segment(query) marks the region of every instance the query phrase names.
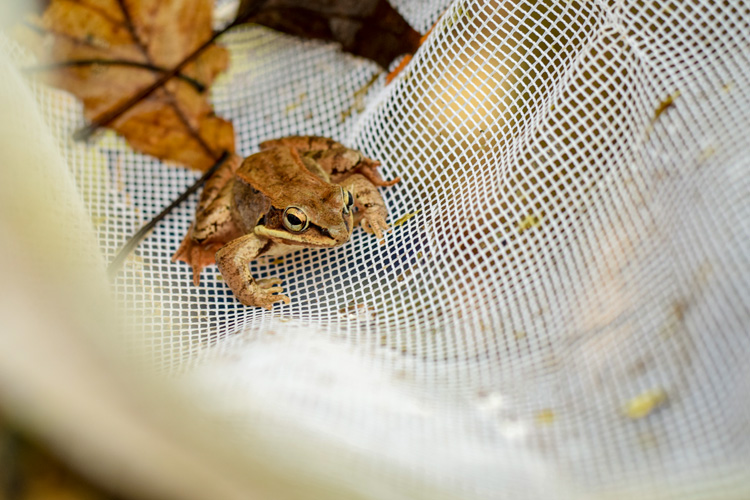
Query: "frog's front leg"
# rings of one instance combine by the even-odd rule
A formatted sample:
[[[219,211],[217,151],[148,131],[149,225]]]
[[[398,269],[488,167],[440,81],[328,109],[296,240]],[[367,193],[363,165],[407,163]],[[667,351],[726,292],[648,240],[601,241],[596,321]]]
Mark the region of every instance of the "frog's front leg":
[[[356,205],[359,211],[355,215],[355,224],[360,224],[367,233],[374,233],[379,240],[383,240],[383,233],[389,230],[388,224],[386,223],[387,211],[385,204],[377,188],[368,178],[360,174],[352,174],[339,184],[352,193]]]
[[[239,301],[245,305],[262,307],[270,310],[275,302],[283,301],[289,305],[290,299],[279,292],[283,292],[280,279],[255,280],[249,270],[249,263],[262,254],[270,242],[266,239],[250,233],[233,240],[219,250],[216,254],[216,262],[223,277]]]

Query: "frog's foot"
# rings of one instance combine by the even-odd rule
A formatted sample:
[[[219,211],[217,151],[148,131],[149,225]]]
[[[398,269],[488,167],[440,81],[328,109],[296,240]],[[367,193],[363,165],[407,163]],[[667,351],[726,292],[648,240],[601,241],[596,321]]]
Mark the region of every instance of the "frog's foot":
[[[389,231],[391,229],[386,222],[383,214],[383,210],[378,210],[379,207],[373,207],[376,209],[366,209],[355,214],[355,224],[360,224],[366,233],[374,234],[382,245],[384,242],[384,233]]]
[[[282,301],[287,304],[291,302],[288,296],[282,294],[283,289],[280,285],[283,280],[276,278],[270,279],[261,279],[246,287],[236,295],[239,301],[245,305],[261,307],[271,310],[274,303]]]
[[[181,245],[172,257],[172,262],[181,261],[186,263],[192,267],[194,285],[199,287],[200,281],[200,275],[204,267],[211,265],[215,263],[215,254],[221,244],[212,244],[205,247],[195,242],[192,238],[192,227],[183,239]]]

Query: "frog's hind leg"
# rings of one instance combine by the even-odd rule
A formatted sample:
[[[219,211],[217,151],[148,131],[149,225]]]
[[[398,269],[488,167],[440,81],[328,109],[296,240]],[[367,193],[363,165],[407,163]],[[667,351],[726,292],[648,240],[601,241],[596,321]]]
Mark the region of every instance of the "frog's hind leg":
[[[290,136],[263,142],[260,146],[261,150],[279,147],[288,147],[298,152],[307,169],[325,180],[340,183],[349,175],[360,174],[366,177],[374,186],[391,186],[399,182],[399,178],[387,181],[382,178],[377,170],[381,162],[366,157],[361,151],[348,148],[332,139],[316,136]]]
[[[384,180],[380,175],[377,169],[380,165],[380,162],[369,158],[359,151],[343,147],[319,151],[312,151],[302,155],[303,162],[307,165],[309,163],[315,164],[321,169],[328,173],[332,181],[339,184],[350,175],[356,174],[360,174],[366,177],[373,184],[377,186],[392,186],[401,180],[399,178],[389,181]]]
[[[200,275],[204,267],[214,264],[214,257],[217,250],[222,247],[223,243],[231,240],[241,234],[230,214],[229,196],[232,188],[231,178],[224,181],[221,187],[213,186],[214,192],[210,194],[210,201],[206,202],[209,197],[203,197],[196,213],[195,221],[191,224],[178,249],[172,257],[172,262],[183,261],[192,267],[194,286],[200,286]],[[207,189],[212,187],[207,185]]]
[[[380,162],[372,160],[368,158],[364,158],[356,168],[351,172],[359,174],[365,177],[374,185],[380,187],[388,187],[396,184],[402,180],[398,177],[388,181],[384,180],[376,168],[380,166]]]
[[[261,151],[277,147],[289,147],[301,154],[311,151],[321,151],[338,148],[345,148],[342,144],[332,139],[320,136],[288,136],[283,138],[268,140],[263,142],[259,145]]]
[[[192,224],[189,230],[178,249],[172,257],[172,262],[181,261],[186,263],[191,266],[193,275],[193,282],[195,286],[200,286],[200,276],[203,268],[207,266],[215,263],[215,252],[223,245],[219,244],[200,245],[191,237],[193,228]]]
[[[222,192],[226,190],[230,180],[241,163],[242,159],[236,155],[231,155],[207,181],[203,188],[196,212],[195,222],[190,226],[179,247],[172,257],[172,262],[182,261],[191,266],[193,274],[193,281],[196,287],[200,284],[200,275],[203,268],[214,263],[214,256],[217,250],[221,247],[222,243],[207,241],[202,228],[205,224],[205,215],[210,206],[214,204]]]
[[[223,163],[205,183],[196,210],[196,215],[199,216],[220,194],[223,188],[227,185],[234,175],[236,171],[241,165],[243,160],[240,156],[233,154]]]

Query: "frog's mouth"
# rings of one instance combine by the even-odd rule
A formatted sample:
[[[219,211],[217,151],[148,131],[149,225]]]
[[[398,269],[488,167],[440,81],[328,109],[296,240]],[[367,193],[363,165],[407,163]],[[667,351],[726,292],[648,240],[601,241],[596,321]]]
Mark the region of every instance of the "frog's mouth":
[[[260,225],[254,228],[255,234],[272,240],[277,243],[297,246],[314,247],[318,247],[322,248],[339,246],[347,242],[351,234],[349,231],[336,235],[332,234],[327,230],[315,226],[311,226],[305,231],[298,233],[294,233],[284,230],[273,229]]]

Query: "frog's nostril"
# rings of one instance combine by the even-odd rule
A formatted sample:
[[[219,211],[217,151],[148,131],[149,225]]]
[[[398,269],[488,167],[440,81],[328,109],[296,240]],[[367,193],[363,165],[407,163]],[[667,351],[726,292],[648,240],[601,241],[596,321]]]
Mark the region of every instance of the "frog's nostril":
[[[340,244],[347,240],[349,235],[347,230],[338,227],[336,228],[331,228],[323,233],[325,235],[330,237],[334,240]]]

